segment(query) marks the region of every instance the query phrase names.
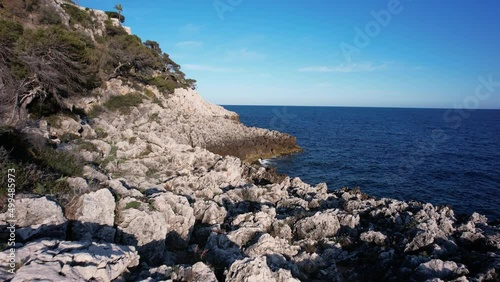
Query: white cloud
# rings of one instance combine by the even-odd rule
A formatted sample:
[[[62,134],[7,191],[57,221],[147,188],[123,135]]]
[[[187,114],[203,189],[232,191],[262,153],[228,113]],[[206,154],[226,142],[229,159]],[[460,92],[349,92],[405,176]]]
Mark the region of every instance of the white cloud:
[[[190,23],[179,28],[179,32],[183,34],[194,34],[199,32],[201,28],[201,26]]]
[[[183,41],[176,43],[177,48],[178,47],[185,48],[197,48],[202,46],[203,44],[202,42],[198,41]]]
[[[336,66],[331,67],[329,66],[312,66],[304,67],[297,70],[303,72],[339,72],[343,73],[360,72],[368,72],[385,69],[387,66],[387,64],[374,65],[371,63],[363,63],[361,64],[349,64],[345,65],[343,64]]]
[[[211,66],[207,65],[189,64],[184,64],[182,67],[183,70],[193,71],[197,71],[216,72],[224,72],[235,71],[234,69],[221,67]]]
[[[255,51],[252,51],[247,48],[242,48],[240,49],[227,51],[226,55],[227,59],[231,61],[252,60],[262,60],[266,58],[266,55]]]

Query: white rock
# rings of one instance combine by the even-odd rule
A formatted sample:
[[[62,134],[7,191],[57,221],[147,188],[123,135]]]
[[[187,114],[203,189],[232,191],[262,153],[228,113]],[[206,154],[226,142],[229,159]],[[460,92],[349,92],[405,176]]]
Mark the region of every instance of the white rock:
[[[108,189],[102,189],[95,192],[85,194],[79,197],[76,203],[71,206],[67,207],[66,212],[67,217],[75,221],[71,227],[71,232],[73,237],[78,240],[101,240],[107,242],[114,242],[115,230],[113,227],[115,215],[115,199]]]
[[[295,224],[295,234],[301,239],[307,238],[316,240],[333,236],[335,236],[340,228],[340,223],[336,214],[334,210],[328,210],[323,212],[318,212],[314,215],[300,220]]]
[[[21,240],[24,241],[34,238],[48,237],[65,239],[66,235],[67,221],[63,214],[62,209],[55,201],[50,200],[46,197],[42,197],[40,198],[25,198],[16,200],[16,225],[20,227],[16,230],[19,235]]]

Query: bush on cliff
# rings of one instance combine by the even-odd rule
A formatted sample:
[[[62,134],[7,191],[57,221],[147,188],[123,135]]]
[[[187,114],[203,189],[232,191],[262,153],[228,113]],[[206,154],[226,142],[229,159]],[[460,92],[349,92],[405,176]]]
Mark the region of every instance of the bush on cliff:
[[[130,112],[130,107],[135,107],[141,104],[143,99],[143,98],[136,93],[129,93],[129,94],[118,96],[113,96],[103,105],[107,108],[112,111],[118,111],[123,114],[126,114]]]
[[[16,193],[33,193],[42,195],[49,194],[54,194],[61,199],[65,197],[71,190],[64,179],[68,176],[78,176],[82,174],[83,166],[83,162],[81,159],[69,152],[54,149],[38,139],[31,137],[20,132],[13,128],[5,127],[0,127],[0,172],[2,176],[0,183],[1,187],[7,187],[9,168],[14,170],[16,188]],[[5,198],[7,194],[7,189],[0,189],[0,203],[6,203]]]

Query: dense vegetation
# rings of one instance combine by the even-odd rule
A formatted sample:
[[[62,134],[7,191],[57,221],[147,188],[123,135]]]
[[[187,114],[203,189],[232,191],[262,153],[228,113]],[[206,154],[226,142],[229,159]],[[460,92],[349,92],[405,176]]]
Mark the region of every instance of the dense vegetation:
[[[54,2],[46,0],[0,0],[0,115],[2,123],[14,124],[22,124],[31,112],[33,118],[52,115],[62,110],[69,110],[65,100],[73,96],[89,95],[106,80],[115,77],[157,86],[165,94],[172,93],[176,87],[194,88],[196,80],[186,79],[178,64],[172,61],[168,55],[162,51],[158,43],[148,40],[144,42],[137,36],[128,34],[120,24],[114,23],[111,18],[119,19],[122,23],[126,18],[119,13],[107,12],[109,18],[105,23],[104,33],[98,35],[87,32],[99,29],[98,22],[94,11],[77,7],[68,1],[59,7],[54,7]]]
[[[107,12],[108,20],[102,21],[103,14],[76,6],[69,0],[60,5],[52,0],[0,0],[0,161],[0,187],[7,187],[6,169],[16,169],[17,191],[21,193],[48,194],[56,195],[61,203],[69,201],[74,194],[66,181],[67,177],[81,176],[84,162],[69,151],[59,149],[48,140],[26,134],[19,130],[27,123],[43,118],[51,124],[53,119],[59,115],[95,117],[106,110],[127,113],[131,107],[140,104],[144,98],[157,99],[144,85],[155,85],[165,95],[172,93],[175,88],[194,88],[196,81],[185,77],[178,64],[171,60],[168,54],[164,53],[157,42],[148,40],[144,42],[137,36],[128,34],[119,22],[124,22],[125,18],[120,12]],[[134,85],[142,84],[137,93],[112,97],[101,106],[97,105],[88,112],[72,107],[71,98],[96,94],[95,90],[111,78],[120,78]],[[83,150],[96,151],[92,144],[73,134],[59,136],[60,142],[75,144]],[[109,156],[89,165],[99,168],[114,159],[113,149]],[[103,138],[108,134],[97,127],[95,131],[99,138]],[[0,191],[0,202],[5,204],[6,188]]]

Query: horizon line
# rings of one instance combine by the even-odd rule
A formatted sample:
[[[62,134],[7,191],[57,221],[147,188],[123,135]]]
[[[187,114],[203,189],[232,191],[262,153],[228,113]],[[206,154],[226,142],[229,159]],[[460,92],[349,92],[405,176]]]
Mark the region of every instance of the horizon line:
[[[421,107],[399,106],[353,106],[331,105],[288,105],[266,104],[215,104],[223,107],[226,106],[251,106],[255,107],[259,106],[266,107],[313,107],[336,108],[369,108],[392,109],[422,109],[445,110],[462,110],[460,109],[472,111],[477,110],[500,110],[500,108],[479,108],[475,109],[471,108],[455,108],[433,107]]]

